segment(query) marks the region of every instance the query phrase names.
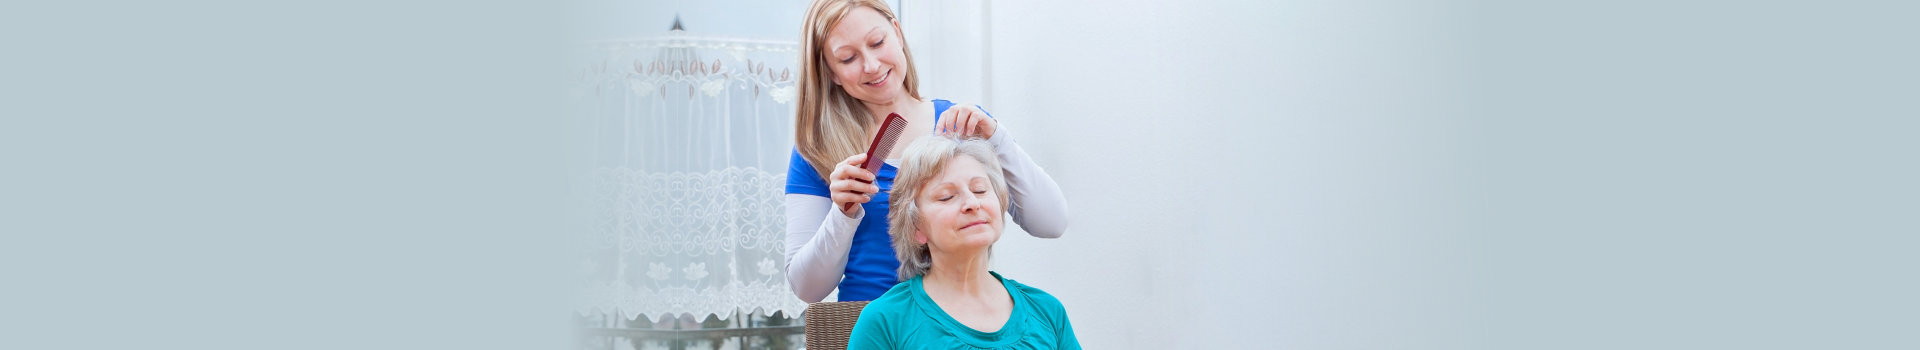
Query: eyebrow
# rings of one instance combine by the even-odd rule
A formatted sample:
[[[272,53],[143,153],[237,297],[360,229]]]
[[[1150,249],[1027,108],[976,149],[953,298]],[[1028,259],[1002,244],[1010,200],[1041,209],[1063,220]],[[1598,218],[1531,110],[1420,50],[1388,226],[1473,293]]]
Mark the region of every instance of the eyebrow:
[[[955,186],[962,187],[968,187],[976,182],[986,181],[991,180],[984,176],[974,176],[957,181],[947,182],[937,182],[930,185],[937,188],[940,187],[951,187]]]
[[[843,50],[849,49],[851,45],[843,45],[835,48],[831,51],[837,55]],[[877,32],[881,30],[882,26],[875,26],[873,29],[866,33],[866,37],[872,37]],[[865,42],[857,44],[858,45],[864,45]]]

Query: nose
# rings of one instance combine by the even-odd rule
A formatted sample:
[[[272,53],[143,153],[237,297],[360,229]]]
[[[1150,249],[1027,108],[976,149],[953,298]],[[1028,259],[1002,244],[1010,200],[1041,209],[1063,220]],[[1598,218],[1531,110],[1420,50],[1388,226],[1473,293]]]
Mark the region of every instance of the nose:
[[[874,59],[872,55],[862,55],[863,59],[863,72],[868,74],[875,73],[879,73],[879,63],[877,59]]]
[[[983,198],[969,195],[970,196],[963,196],[967,198],[963,201],[963,213],[971,214],[979,210],[982,204]]]

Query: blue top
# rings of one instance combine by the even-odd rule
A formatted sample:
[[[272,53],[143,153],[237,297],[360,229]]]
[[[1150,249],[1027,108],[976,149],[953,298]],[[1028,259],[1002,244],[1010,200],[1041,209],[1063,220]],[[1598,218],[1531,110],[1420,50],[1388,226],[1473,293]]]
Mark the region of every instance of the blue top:
[[[857,227],[850,247],[843,278],[837,288],[839,301],[866,301],[875,299],[898,283],[897,269],[899,264],[888,233],[889,193],[897,170],[893,165],[884,163],[875,175],[880,192],[875,194],[869,202],[862,205],[865,216]],[[786,194],[803,194],[830,197],[829,184],[795,148],[791,157],[785,190]],[[934,99],[935,122],[953,103],[946,100]]]
[[[849,339],[848,349],[1080,349],[1064,307],[1059,300],[1040,289],[1025,285],[991,272],[1007,290],[1013,302],[1013,309],[1006,323],[994,332],[981,332],[958,322],[938,306],[924,291],[921,277],[916,277],[896,286],[879,298],[866,305],[855,324]]]

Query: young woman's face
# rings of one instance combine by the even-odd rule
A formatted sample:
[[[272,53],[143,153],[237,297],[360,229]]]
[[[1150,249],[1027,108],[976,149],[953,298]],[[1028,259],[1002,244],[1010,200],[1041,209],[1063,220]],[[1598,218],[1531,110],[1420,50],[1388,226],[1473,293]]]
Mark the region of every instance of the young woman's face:
[[[967,250],[991,246],[1001,235],[1003,222],[1001,206],[995,189],[987,175],[985,165],[970,156],[955,156],[942,171],[921,188],[916,202],[926,227],[920,233],[926,235],[934,250]]]
[[[830,29],[822,50],[832,72],[834,83],[840,86],[851,96],[859,100],[870,102],[890,102],[904,92],[902,81],[905,75],[905,56],[897,26],[873,8],[857,7],[852,10],[834,27]]]

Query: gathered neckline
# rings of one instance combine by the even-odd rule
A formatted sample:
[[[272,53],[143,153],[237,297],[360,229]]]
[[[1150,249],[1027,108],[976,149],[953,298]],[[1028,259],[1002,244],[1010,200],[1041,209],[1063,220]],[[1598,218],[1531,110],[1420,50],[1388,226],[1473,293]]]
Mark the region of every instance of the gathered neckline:
[[[956,337],[972,345],[982,347],[998,347],[1018,341],[1024,333],[1024,308],[1031,307],[1022,302],[1023,297],[1011,282],[996,272],[988,271],[1007,291],[1013,304],[1009,317],[999,329],[993,332],[984,332],[962,324],[938,306],[925,291],[923,281],[924,276],[917,276],[910,280],[914,298],[922,312],[949,329],[957,330]]]

